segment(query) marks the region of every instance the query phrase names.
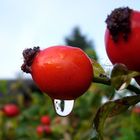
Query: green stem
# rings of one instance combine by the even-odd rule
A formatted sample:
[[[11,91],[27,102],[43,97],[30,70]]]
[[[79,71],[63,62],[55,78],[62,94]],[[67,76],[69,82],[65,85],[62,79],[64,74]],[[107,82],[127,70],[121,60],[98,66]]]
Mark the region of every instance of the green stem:
[[[106,78],[94,77],[93,82],[96,83],[102,84],[106,85],[111,86],[111,80],[108,78],[104,79]],[[140,94],[140,89],[139,88],[135,86],[130,84],[129,86],[128,84],[128,87],[126,89],[136,93],[136,94]]]

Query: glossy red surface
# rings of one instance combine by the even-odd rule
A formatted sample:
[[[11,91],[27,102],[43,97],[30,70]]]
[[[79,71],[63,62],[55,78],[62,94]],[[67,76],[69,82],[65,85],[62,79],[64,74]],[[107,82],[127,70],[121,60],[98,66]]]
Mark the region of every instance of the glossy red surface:
[[[45,49],[39,52],[35,58],[31,67],[32,71],[32,75],[33,79],[39,88],[44,92],[48,94],[51,98],[56,99],[60,99],[67,100],[74,99],[78,97],[84,93],[89,87],[92,81],[93,75],[93,70],[91,62],[87,55],[80,49],[78,48],[67,46],[54,46]]]

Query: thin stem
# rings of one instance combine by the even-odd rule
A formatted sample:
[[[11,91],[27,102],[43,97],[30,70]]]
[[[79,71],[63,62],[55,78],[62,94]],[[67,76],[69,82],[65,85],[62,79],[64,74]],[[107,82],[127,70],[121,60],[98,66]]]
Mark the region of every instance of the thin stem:
[[[130,85],[126,88],[129,90],[136,93],[136,94],[140,94],[140,89],[133,85]]]
[[[111,86],[111,80],[108,78],[104,79],[106,78],[94,77],[93,82],[96,83],[102,84],[106,85]],[[130,85],[127,86],[129,87],[125,88],[131,91],[137,93],[135,94],[140,94],[140,89],[135,86],[130,84]]]

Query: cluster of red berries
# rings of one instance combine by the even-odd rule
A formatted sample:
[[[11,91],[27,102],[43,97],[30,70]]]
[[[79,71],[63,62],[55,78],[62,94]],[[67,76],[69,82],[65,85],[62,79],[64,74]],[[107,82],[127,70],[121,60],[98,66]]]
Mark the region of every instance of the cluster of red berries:
[[[47,115],[42,116],[40,119],[40,123],[42,123],[38,125],[36,129],[38,135],[41,136],[46,135],[50,135],[52,132],[52,130],[50,126],[51,122],[51,120],[49,116]]]

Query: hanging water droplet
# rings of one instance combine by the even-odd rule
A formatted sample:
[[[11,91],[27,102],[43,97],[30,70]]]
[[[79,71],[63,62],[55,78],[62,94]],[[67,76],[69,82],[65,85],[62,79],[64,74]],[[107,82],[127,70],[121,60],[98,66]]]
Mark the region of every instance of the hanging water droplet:
[[[55,110],[58,115],[62,116],[66,116],[70,114],[73,108],[74,104],[74,100],[64,100],[54,99],[53,101]]]

